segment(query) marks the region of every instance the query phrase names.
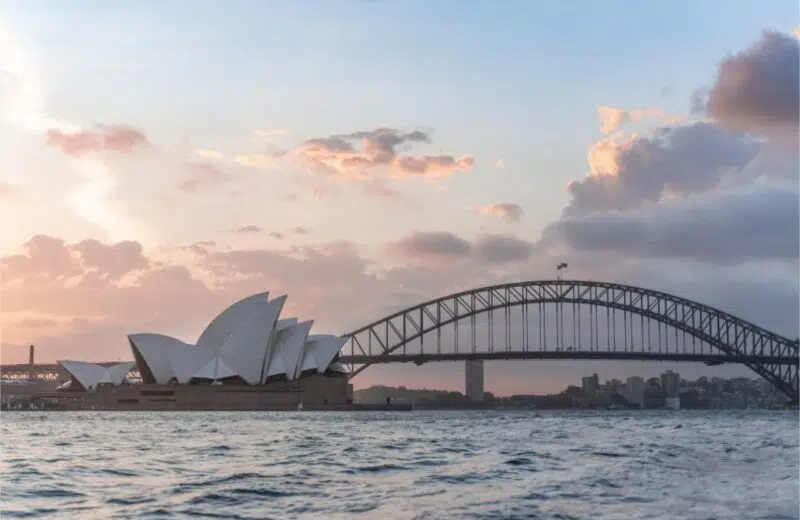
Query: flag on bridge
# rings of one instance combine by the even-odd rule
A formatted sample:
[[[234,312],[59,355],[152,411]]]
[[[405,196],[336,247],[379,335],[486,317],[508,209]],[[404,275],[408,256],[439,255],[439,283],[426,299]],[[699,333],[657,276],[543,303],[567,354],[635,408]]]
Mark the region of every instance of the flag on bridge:
[[[561,270],[561,269],[569,267],[567,263],[561,263],[557,266],[557,270]]]

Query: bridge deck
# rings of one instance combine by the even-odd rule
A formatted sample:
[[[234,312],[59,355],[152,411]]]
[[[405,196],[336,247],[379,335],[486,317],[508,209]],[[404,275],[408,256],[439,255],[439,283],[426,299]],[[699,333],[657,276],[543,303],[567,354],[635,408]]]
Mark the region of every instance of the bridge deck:
[[[366,363],[423,363],[445,361],[478,360],[547,360],[568,359],[626,361],[665,361],[696,362],[712,364],[735,363],[743,364],[756,363],[765,363],[785,365],[800,365],[800,358],[792,356],[734,356],[723,354],[698,354],[631,352],[577,351],[539,351],[504,352],[446,353],[427,353],[372,355],[345,355],[340,358],[341,362],[354,365],[360,365]]]
[[[793,356],[773,356],[767,355],[733,356],[725,354],[658,353],[622,351],[618,352],[594,351],[544,351],[530,350],[521,351],[417,353],[408,354],[396,353],[381,355],[344,355],[339,358],[341,362],[350,365],[361,365],[367,363],[412,363],[421,364],[433,362],[461,361],[474,359],[487,360],[562,360],[566,359],[581,360],[631,361],[670,361],[704,363],[712,365],[737,363],[741,364],[762,363],[800,366],[800,358]],[[71,376],[58,364],[15,364],[13,365],[0,365],[0,379],[17,380],[25,379],[66,380]],[[139,375],[135,366],[128,375],[137,380]],[[103,365],[112,365],[119,362],[104,362]]]

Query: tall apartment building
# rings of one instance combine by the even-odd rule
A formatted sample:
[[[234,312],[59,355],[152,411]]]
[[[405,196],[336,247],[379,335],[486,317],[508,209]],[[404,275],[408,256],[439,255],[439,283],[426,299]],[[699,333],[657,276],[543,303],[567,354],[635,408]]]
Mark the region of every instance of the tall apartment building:
[[[676,397],[679,395],[679,387],[680,381],[679,376],[680,375],[668,369],[666,372],[661,374],[661,378],[660,385],[665,397],[665,398]]]
[[[637,376],[627,377],[625,385],[625,398],[630,404],[637,405],[644,408],[645,390],[646,385],[643,378]]]
[[[592,395],[596,393],[599,387],[599,378],[597,374],[593,374],[592,376],[587,376],[582,378],[582,387],[584,394],[588,395]]]

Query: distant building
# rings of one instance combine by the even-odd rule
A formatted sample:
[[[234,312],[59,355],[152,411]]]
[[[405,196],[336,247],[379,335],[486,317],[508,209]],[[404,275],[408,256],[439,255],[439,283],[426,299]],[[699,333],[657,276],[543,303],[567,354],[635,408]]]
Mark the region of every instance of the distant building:
[[[484,377],[483,360],[467,360],[465,363],[465,393],[468,399],[474,402],[482,402],[484,398]]]
[[[625,398],[630,404],[637,405],[640,407],[644,407],[645,399],[645,382],[643,378],[636,376],[627,378],[625,386]]]
[[[667,408],[676,410],[680,409],[680,397],[676,396],[674,397],[667,397],[665,400],[665,404]]]
[[[587,376],[582,378],[582,388],[585,395],[592,395],[596,393],[599,387],[599,378],[597,374],[593,374],[592,376]]]
[[[668,369],[665,373],[661,374],[661,385],[660,385],[665,397],[669,398],[672,397],[676,397],[679,395],[680,379],[678,374]]]

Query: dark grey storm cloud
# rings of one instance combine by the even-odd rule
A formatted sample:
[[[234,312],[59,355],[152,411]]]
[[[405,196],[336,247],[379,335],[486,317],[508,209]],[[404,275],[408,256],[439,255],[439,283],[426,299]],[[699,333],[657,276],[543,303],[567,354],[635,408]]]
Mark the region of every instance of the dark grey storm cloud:
[[[471,258],[487,264],[498,264],[523,261],[530,258],[533,247],[531,243],[511,235],[489,234],[479,235],[474,242],[470,242],[453,233],[442,231],[423,232],[417,231],[389,245],[388,250],[391,254],[401,256],[405,258],[439,261],[445,261],[466,258]]]
[[[743,135],[709,123],[697,123],[691,125],[661,128],[650,138],[640,138],[622,145],[612,153],[605,152],[616,171],[589,176],[580,181],[573,182],[568,189],[573,198],[563,213],[564,217],[577,217],[599,212],[634,209],[645,202],[658,202],[666,192],[683,193],[704,192],[713,188],[725,174],[747,165],[758,153],[760,145]]]
[[[600,250],[647,258],[657,257],[695,260],[720,264],[767,260],[797,260],[800,249],[800,195],[795,182],[773,182],[756,184],[665,204],[659,204],[634,212],[621,212],[564,220],[555,225],[551,233],[559,234],[568,245],[578,251]]]
[[[391,244],[388,249],[390,253],[406,257],[416,257],[426,259],[439,259],[443,260],[460,258],[469,256],[472,251],[472,244],[452,233],[444,231],[417,231]]]
[[[525,261],[529,259],[533,248],[532,244],[528,242],[510,235],[485,234],[479,236],[476,241],[474,246],[476,255],[481,261],[494,264]]]
[[[715,83],[709,91],[705,107],[707,114],[729,128],[742,131],[770,134],[773,128],[787,127],[796,132],[800,117],[800,41],[793,36],[766,30],[761,39],[749,48],[722,61],[719,67]]]

